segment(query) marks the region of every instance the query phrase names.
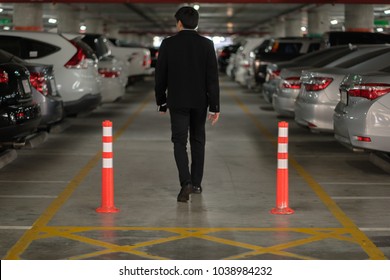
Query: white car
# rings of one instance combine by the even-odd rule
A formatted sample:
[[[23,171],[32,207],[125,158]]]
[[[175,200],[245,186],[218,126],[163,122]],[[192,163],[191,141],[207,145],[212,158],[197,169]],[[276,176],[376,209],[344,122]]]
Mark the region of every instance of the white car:
[[[236,53],[234,64],[234,77],[236,82],[243,86],[246,86],[247,82],[247,76],[249,75],[250,63],[250,55],[251,51],[260,45],[264,40],[264,38],[249,38],[245,40],[245,41],[240,47]]]
[[[124,72],[128,78],[128,84],[131,84],[140,79],[144,78],[145,76],[149,76],[153,74],[154,70],[151,66],[151,54],[149,49],[144,47],[138,46],[134,46],[127,44],[122,43],[115,39],[111,39],[107,42],[110,48],[113,55],[124,63]]]
[[[101,91],[99,81],[99,76],[97,66],[97,62],[92,59],[88,58],[85,52],[79,44],[77,39],[69,40],[60,34],[45,32],[15,31],[0,31],[0,42],[1,48],[19,57],[28,62],[32,62],[53,65],[56,82],[58,91],[62,98],[66,115],[75,115],[95,109],[101,103]]]
[[[113,55],[109,45],[109,41],[104,35],[98,34],[82,34],[81,40],[87,44],[95,53],[98,58],[98,71],[101,77],[102,87],[101,85],[102,93],[102,103],[107,103],[116,101],[124,96],[127,82],[127,77],[124,70],[124,63]]]

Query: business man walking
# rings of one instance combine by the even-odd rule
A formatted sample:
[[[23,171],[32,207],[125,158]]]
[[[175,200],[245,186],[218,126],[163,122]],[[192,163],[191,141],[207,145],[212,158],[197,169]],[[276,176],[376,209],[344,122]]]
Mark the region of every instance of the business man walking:
[[[174,155],[178,171],[181,188],[177,198],[178,202],[188,202],[191,193],[201,193],[205,154],[205,126],[207,114],[213,125],[218,121],[220,112],[219,103],[219,87],[217,62],[213,41],[199,35],[196,30],[199,19],[199,14],[194,8],[186,6],[179,9],[175,15],[178,33],[168,38],[164,39],[160,47],[155,74],[155,91],[158,110],[163,114],[169,109],[170,114],[172,135],[171,139],[174,145]],[[188,131],[190,140],[191,154],[191,165],[189,168],[189,160],[187,152]]]

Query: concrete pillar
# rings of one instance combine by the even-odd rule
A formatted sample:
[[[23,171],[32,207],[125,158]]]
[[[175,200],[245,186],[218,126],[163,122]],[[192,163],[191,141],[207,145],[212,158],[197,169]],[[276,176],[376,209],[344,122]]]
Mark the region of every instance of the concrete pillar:
[[[84,21],[84,25],[85,23],[87,30],[86,28],[86,33],[94,33],[103,34],[104,32],[104,27],[103,23],[101,19],[87,19]]]
[[[59,33],[79,33],[79,26],[80,22],[79,17],[79,12],[76,12],[78,11],[72,9],[68,4],[63,4],[57,3],[56,6],[58,17],[57,25],[57,29]]]
[[[270,35],[273,37],[284,37],[286,36],[286,32],[285,21],[284,17],[280,17],[273,20],[272,19],[272,24],[270,28]]]
[[[285,36],[302,36],[302,30],[301,32],[302,22],[302,13],[298,11],[293,14],[286,16],[285,21]]]
[[[374,23],[374,10],[373,5],[367,4],[353,4],[349,5],[345,5],[345,31],[373,31]]]
[[[325,6],[308,10],[308,36],[314,37],[321,36],[324,32],[329,31],[329,7]]]
[[[13,22],[15,30],[21,30],[42,31],[43,29],[43,4],[39,3],[26,3],[24,4],[14,4]]]

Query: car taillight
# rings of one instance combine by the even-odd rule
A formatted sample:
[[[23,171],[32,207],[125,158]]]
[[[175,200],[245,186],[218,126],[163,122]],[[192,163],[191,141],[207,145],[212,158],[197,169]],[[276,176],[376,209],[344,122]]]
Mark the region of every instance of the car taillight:
[[[71,41],[70,41],[76,48],[77,49],[75,54],[64,66],[67,68],[87,68],[87,65],[85,60],[86,58],[86,56],[84,52],[81,47],[78,46],[75,42]]]
[[[270,72],[269,76],[269,80],[274,79],[275,79],[275,78],[280,76],[281,70],[274,70]]]
[[[309,82],[304,82],[304,84],[306,91],[319,91],[324,89],[328,87],[329,85],[333,80],[333,78],[319,77],[312,77]]]
[[[145,67],[149,67],[151,63],[151,60],[149,56],[148,55],[144,55],[143,60],[142,66]]]
[[[121,72],[116,70],[105,68],[101,68],[99,69],[98,70],[99,74],[104,77],[107,78],[114,78],[119,77],[120,73]]]
[[[301,87],[300,77],[289,77],[285,79],[284,80],[282,84],[283,89],[284,88],[291,89],[300,89]]]
[[[356,136],[356,140],[362,142],[371,142],[371,138],[370,137],[362,136]]]
[[[48,90],[46,78],[45,78],[44,74],[35,72],[31,72],[30,75],[30,82],[32,86],[42,94],[46,96],[48,94]]]
[[[360,97],[365,98],[371,100],[373,100],[390,92],[390,84],[372,83],[365,83],[367,84],[362,84],[354,86],[354,87],[349,89],[347,92],[349,96]]]
[[[219,55],[221,57],[227,57],[228,55],[229,54],[225,51],[221,51]]]
[[[6,71],[0,69],[0,83],[8,83],[9,79],[8,74]]]

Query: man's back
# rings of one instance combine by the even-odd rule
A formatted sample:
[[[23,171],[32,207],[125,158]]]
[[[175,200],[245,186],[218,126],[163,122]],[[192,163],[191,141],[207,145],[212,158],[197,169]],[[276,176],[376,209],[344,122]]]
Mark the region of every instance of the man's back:
[[[168,89],[168,107],[173,108],[194,108],[207,107],[208,103],[212,104],[215,95],[219,95],[218,82],[218,74],[215,50],[212,41],[199,35],[195,30],[182,30],[177,34],[164,40],[160,48],[158,61],[156,69],[156,93],[160,94],[165,93],[165,89]]]

